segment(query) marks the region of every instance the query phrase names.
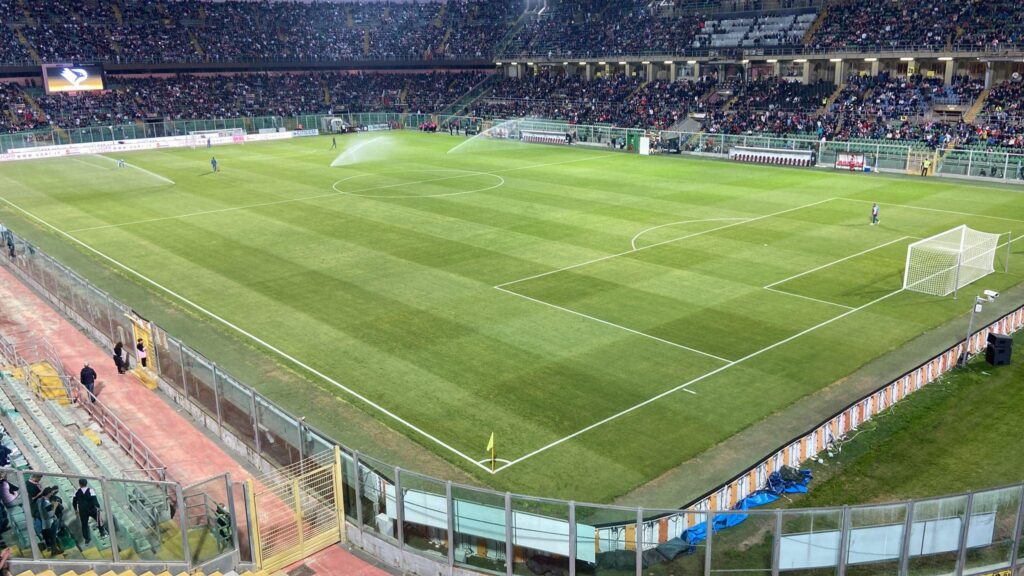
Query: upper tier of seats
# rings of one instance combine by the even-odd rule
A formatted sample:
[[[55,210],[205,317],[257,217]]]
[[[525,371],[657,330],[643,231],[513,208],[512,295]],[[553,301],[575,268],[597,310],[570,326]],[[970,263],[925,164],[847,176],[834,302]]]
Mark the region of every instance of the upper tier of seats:
[[[564,58],[649,54],[682,54],[701,49],[744,48],[803,49],[806,32],[815,30],[806,46],[819,50],[882,49],[903,46],[925,49],[965,48],[986,49],[1024,43],[1024,8],[1008,0],[926,0],[916,4],[862,0],[836,0],[827,7],[816,29],[816,2],[774,2],[770,11],[756,12],[766,3],[735,0],[713,0],[700,6],[753,12],[703,14],[686,3],[652,3],[647,0],[549,0],[544,9],[523,13],[523,3],[490,0],[429,0],[422,2],[370,2],[205,0],[116,0],[108,3],[91,0],[0,0],[0,64],[92,60],[126,63],[164,63],[306,61],[397,59],[434,61],[445,58],[484,59],[500,56],[528,55]],[[812,6],[803,10],[773,10],[793,6]]]

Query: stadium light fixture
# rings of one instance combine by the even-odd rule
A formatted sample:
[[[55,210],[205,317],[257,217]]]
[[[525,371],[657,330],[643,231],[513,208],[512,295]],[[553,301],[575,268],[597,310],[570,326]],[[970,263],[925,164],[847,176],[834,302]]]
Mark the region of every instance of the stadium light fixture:
[[[625,65],[628,63],[624,61],[621,61],[617,63],[620,65]]]
[[[693,65],[697,64],[697,61],[695,60],[688,60],[686,64]]]
[[[605,65],[608,64],[604,61],[600,61],[599,60],[598,65]]]
[[[907,62],[915,61],[913,57],[902,57],[901,56],[900,61]]]
[[[767,63],[776,63],[779,61],[776,59],[769,59],[768,58]]]
[[[664,61],[664,64],[669,65],[673,64],[674,62],[670,60],[666,60],[668,61]]]
[[[946,56],[948,57],[939,57],[938,60],[943,62],[952,61],[953,59],[954,58],[950,57]]]
[[[579,63],[580,66],[584,66],[587,65],[587,62],[582,61],[580,62]]]
[[[828,61],[835,63],[842,62],[842,59],[840,58],[832,58]]]
[[[750,61],[747,59],[745,59],[740,62],[742,64],[748,64]]]
[[[568,66],[569,63],[567,62],[563,62],[562,65],[564,66]]]
[[[798,59],[794,60],[794,63],[806,63],[807,61],[807,59]]]
[[[511,62],[510,65],[515,66],[519,64],[516,62]]]
[[[502,62],[496,62],[495,65],[497,66],[501,66],[503,65]]]
[[[875,62],[879,59],[871,57],[873,58],[865,58],[864,61],[867,62]]]
[[[649,65],[652,63],[649,61],[642,61],[641,64],[644,65]]]
[[[527,62],[528,67],[529,66],[533,66],[535,65],[534,62]]]

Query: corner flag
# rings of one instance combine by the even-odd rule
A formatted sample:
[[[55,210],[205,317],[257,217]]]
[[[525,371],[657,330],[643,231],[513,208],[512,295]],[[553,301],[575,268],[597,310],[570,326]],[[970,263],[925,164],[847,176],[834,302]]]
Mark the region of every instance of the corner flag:
[[[493,473],[495,466],[495,437],[493,432],[492,432],[489,439],[486,450],[490,453],[491,461],[491,469]]]

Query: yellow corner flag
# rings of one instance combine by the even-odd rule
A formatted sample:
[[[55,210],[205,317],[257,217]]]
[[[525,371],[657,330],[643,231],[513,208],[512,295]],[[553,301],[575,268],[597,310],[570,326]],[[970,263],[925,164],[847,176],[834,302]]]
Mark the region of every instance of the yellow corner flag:
[[[486,450],[490,453],[491,459],[491,469],[493,473],[495,466],[495,436],[493,432],[492,432],[489,439]]]

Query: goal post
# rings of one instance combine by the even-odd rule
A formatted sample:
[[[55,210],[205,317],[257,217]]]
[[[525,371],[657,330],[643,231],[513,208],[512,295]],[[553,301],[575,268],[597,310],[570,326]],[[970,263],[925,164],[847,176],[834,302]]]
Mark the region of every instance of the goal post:
[[[945,296],[995,271],[994,265],[1001,235],[983,232],[962,225],[953,229],[913,243],[908,246],[903,289],[939,296]]]

